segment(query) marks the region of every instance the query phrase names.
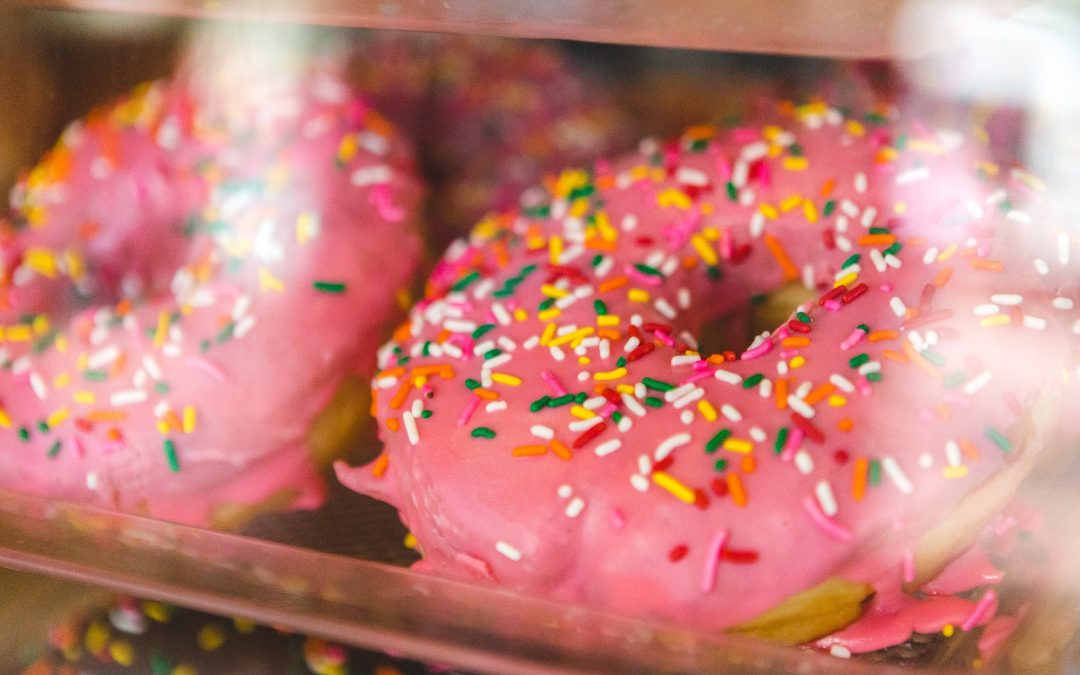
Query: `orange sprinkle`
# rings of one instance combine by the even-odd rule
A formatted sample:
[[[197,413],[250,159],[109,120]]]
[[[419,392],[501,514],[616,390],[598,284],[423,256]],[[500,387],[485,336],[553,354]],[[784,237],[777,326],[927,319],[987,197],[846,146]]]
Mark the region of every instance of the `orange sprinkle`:
[[[571,452],[568,447],[557,439],[550,440],[550,446],[554,454],[560,458],[560,459],[567,460],[571,459]]]
[[[524,445],[513,448],[512,453],[514,457],[531,456],[537,456],[545,454],[547,450],[546,446],[539,444],[535,444],[533,445]]]
[[[401,343],[407,342],[410,338],[412,325],[410,321],[406,321],[401,324],[398,327],[394,332],[393,337],[394,341]]]
[[[767,247],[779,264],[784,275],[784,281],[790,281],[798,278],[799,274],[798,270],[794,264],[778,238],[766,232],[763,236],[764,242]]]
[[[826,382],[809,392],[804,399],[806,403],[812,406],[814,405],[835,391],[835,386],[830,382]]]
[[[400,424],[398,419],[394,417],[386,419],[386,425],[389,430],[393,432],[397,432],[400,428]]]
[[[911,346],[910,342],[904,340],[902,344],[904,352],[913,362],[937,380],[941,380],[942,376],[935,366],[923,357]]]
[[[599,293],[603,293],[620,288],[628,284],[628,278],[624,276],[619,276],[607,280],[601,283],[597,288]]]
[[[781,346],[787,348],[796,348],[808,346],[812,343],[809,338],[802,336],[794,336],[792,337],[784,338],[781,342]]]
[[[837,426],[838,430],[845,432],[850,432],[854,427],[854,423],[850,418],[845,418],[838,421]]]
[[[743,457],[740,463],[740,467],[744,473],[751,474],[756,470],[756,461],[752,455],[748,455]]]
[[[734,504],[740,508],[744,508],[748,502],[745,490],[739,475],[733,472],[729,472],[727,476],[727,481],[728,489]]]
[[[110,370],[110,377],[117,377],[122,374],[126,364],[127,358],[126,352],[121,352],[119,356],[114,361]]]
[[[609,176],[606,175],[595,178],[593,182],[597,190],[602,190],[609,189],[615,186],[615,178],[613,175]]]
[[[449,368],[452,372],[452,367],[447,364],[433,364],[435,365],[416,366],[411,371],[411,376],[413,377],[437,374],[442,375],[445,369]]]
[[[900,335],[898,331],[888,330],[879,330],[871,332],[867,335],[867,339],[872,343],[876,342],[899,339]]]
[[[597,336],[613,341],[619,341],[622,337],[621,331],[611,328],[601,328],[597,330]]]
[[[682,264],[683,268],[693,270],[691,269],[695,269],[698,263],[698,257],[688,255],[683,258]]]
[[[443,328],[437,335],[435,341],[439,344],[443,344],[452,336],[452,332],[447,329]]]
[[[941,419],[946,421],[951,419],[951,409],[947,403],[939,403],[936,407],[938,414]]]
[[[369,414],[373,417],[377,417],[378,409],[378,397],[379,391],[373,387],[370,390],[370,401]]]
[[[399,377],[405,373],[405,367],[397,367],[381,371],[375,375],[375,379],[391,378],[395,378]]]
[[[497,240],[491,244],[496,260],[497,266],[501,268],[505,267],[509,262],[510,258],[506,243],[502,240]]]
[[[778,409],[783,410],[787,408],[789,381],[787,378],[778,378],[775,382],[775,404]]]
[[[868,476],[869,460],[863,457],[860,457],[855,460],[853,467],[852,498],[856,501],[860,501],[864,498],[865,494]]]
[[[906,354],[892,350],[883,350],[883,356],[888,359],[896,362],[905,364],[910,362],[909,358]]]
[[[399,387],[389,403],[389,407],[395,410],[400,409],[412,388],[412,379],[405,379]]]
[[[133,305],[131,299],[125,298],[116,305],[115,311],[117,315],[121,316],[125,316],[130,314]]]
[[[828,178],[823,184],[821,188],[820,193],[821,197],[828,197],[832,192],[835,188],[837,182],[835,178]]]
[[[182,422],[176,412],[170,409],[164,416],[164,422],[172,429],[179,430],[182,426]],[[89,417],[94,421],[111,421],[113,420],[95,419],[95,413],[91,413]]]
[[[869,235],[863,235],[858,240],[858,244],[865,247],[882,246],[890,246],[896,242],[896,235],[890,234],[873,234]]]
[[[93,422],[123,422],[127,416],[125,412],[117,410],[95,410],[88,413],[87,418]],[[176,424],[176,428],[180,428],[179,420],[177,417]],[[172,417],[176,417],[174,412]]]
[[[473,390],[473,393],[479,397],[486,400],[495,400],[499,398],[499,394],[492,390],[480,387]]]
[[[121,441],[123,438],[123,436],[119,429],[112,427],[107,430],[106,434],[107,438],[111,441]]]
[[[957,443],[965,456],[974,461],[980,459],[980,453],[973,443],[967,439],[962,439]]]
[[[594,250],[599,250],[607,252],[614,252],[616,249],[616,242],[610,241],[597,237],[586,238],[585,245],[586,248]]]
[[[1001,261],[978,259],[972,259],[971,264],[972,268],[976,269],[996,272],[1000,272],[1004,270],[1004,265]]]
[[[382,477],[385,473],[388,467],[389,461],[389,454],[383,453],[376,458],[371,467],[371,474],[376,477]]]

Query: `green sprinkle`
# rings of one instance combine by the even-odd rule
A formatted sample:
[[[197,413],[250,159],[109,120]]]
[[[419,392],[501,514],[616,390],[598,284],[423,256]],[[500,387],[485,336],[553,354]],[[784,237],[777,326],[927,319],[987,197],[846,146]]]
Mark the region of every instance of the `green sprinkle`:
[[[151,675],[170,675],[173,671],[172,665],[166,657],[159,653],[156,652],[151,655],[150,659]]]
[[[170,389],[169,385],[164,382],[159,381],[154,383],[154,388],[157,393],[161,394],[165,394],[169,393]]]
[[[628,362],[626,358],[624,356],[620,356],[617,360],[616,362],[616,366],[619,367],[625,367]]]
[[[595,186],[591,184],[588,184],[583,186],[578,187],[571,190],[567,197],[570,202],[576,199],[589,196],[595,192]]]
[[[19,427],[17,434],[21,442],[28,442],[30,438],[30,434],[29,430],[25,427]]]
[[[34,354],[40,354],[45,351],[50,347],[51,347],[58,335],[58,331],[51,331],[37,340],[33,345],[32,350]]]
[[[883,377],[882,373],[878,371],[874,371],[866,374],[865,376],[868,381],[873,382],[877,382],[882,381]]]
[[[707,275],[712,279],[718,281],[722,279],[722,273],[719,267],[713,265],[707,266]]]
[[[420,417],[423,419],[427,419],[431,418],[433,414],[431,410],[429,410],[425,409],[421,411]]]
[[[341,294],[345,292],[347,286],[341,282],[319,281],[317,280],[313,282],[313,287],[316,291],[334,294]]]
[[[861,366],[870,361],[870,356],[866,353],[862,353],[853,357],[849,360],[849,364],[851,368],[857,368]]]
[[[430,351],[431,341],[426,339],[422,346],[421,355],[425,357],[430,356]]]
[[[868,231],[869,234],[874,235],[879,234],[884,235],[891,234],[891,230],[886,227],[870,227]]]
[[[523,212],[525,216],[536,218],[547,218],[550,214],[550,207],[546,205],[525,209]]]
[[[795,157],[803,157],[804,153],[803,149],[798,144],[794,143],[787,147],[790,154]]]
[[[808,314],[802,311],[798,311],[795,315],[796,319],[800,322],[806,324],[811,324],[811,319]]]
[[[583,404],[587,400],[588,396],[585,392],[580,392],[574,396],[574,402],[578,404]]]
[[[903,246],[901,243],[897,242],[883,250],[883,254],[888,255],[896,255],[902,250]]]
[[[659,398],[651,396],[649,396],[644,399],[645,404],[651,407],[656,408],[661,408],[664,404],[663,400]]]
[[[1002,201],[999,205],[1000,210],[1005,213],[1007,213],[1011,211],[1013,207],[1010,201],[1006,199]]]
[[[705,451],[710,454],[715,452],[731,435],[731,429],[723,428],[718,431],[706,444]]]
[[[640,272],[647,275],[663,278],[664,275],[656,268],[643,263],[635,263],[633,267]]]
[[[204,339],[199,342],[199,347],[202,352],[206,352],[210,350],[212,346],[212,341]]]
[[[496,435],[495,431],[487,427],[475,427],[471,432],[471,436],[475,438],[481,438],[493,439]]]
[[[56,457],[59,453],[62,447],[62,444],[60,440],[55,440],[52,444],[47,452],[47,456],[51,458]]]
[[[620,411],[614,411],[612,414],[612,419],[616,424],[619,423],[624,416]]]
[[[556,300],[549,297],[539,303],[538,307],[538,311],[544,311],[551,308],[555,304]]]
[[[235,328],[235,323],[230,322],[225,325],[215,338],[219,344],[226,342],[233,337],[233,333]]]
[[[831,215],[835,211],[836,205],[835,200],[827,200],[824,205],[823,210],[823,214],[827,217]]]
[[[486,361],[502,354],[502,349],[494,348],[489,350],[483,354],[483,357]]]
[[[671,391],[676,388],[676,386],[650,377],[646,377],[641,381],[647,388],[663,392]]]
[[[46,420],[42,420],[37,423],[37,427],[40,433],[47,433],[49,430],[49,426]]]
[[[514,290],[511,288],[504,288],[493,291],[492,295],[496,298],[504,298],[512,296],[514,294]]]
[[[478,271],[473,271],[458,281],[451,287],[453,291],[460,292],[479,279],[480,275]]]
[[[1012,443],[1000,432],[992,426],[987,426],[985,430],[986,435],[998,448],[1004,452],[1010,452],[1013,448]]]
[[[841,269],[844,269],[850,266],[857,264],[861,259],[861,254],[856,253],[847,258],[841,265]]]
[[[871,331],[870,327],[866,324],[862,323],[856,326],[856,328],[860,330],[865,334],[869,334]]]
[[[929,361],[936,366],[945,366],[946,360],[943,356],[932,350],[927,349],[919,353],[928,361]]]
[[[874,459],[870,460],[868,472],[869,483],[875,486],[879,485],[881,481],[881,465],[879,460]]]
[[[573,394],[566,394],[555,398],[548,398],[547,406],[552,408],[570,404],[576,400]]]
[[[604,258],[603,254],[596,254],[592,259],[590,264],[594,268],[598,266],[603,262]]]
[[[594,300],[593,304],[595,311],[598,315],[603,316],[608,314],[608,309],[605,303],[601,300],[597,299],[598,300]]]
[[[530,275],[537,270],[537,266],[531,263],[524,266],[518,276],[519,282]]]
[[[873,112],[869,112],[864,115],[864,120],[869,123],[875,125],[884,125],[888,120],[882,115],[878,113]]]
[[[948,389],[953,389],[965,383],[967,379],[967,375],[962,370],[945,376],[942,381],[943,386]]]
[[[481,383],[473,378],[467,378],[465,381],[465,385],[468,389],[473,390],[481,387]]]
[[[726,192],[729,200],[733,202],[737,201],[738,195],[738,191],[736,187],[732,181],[728,181],[726,184]]]
[[[86,370],[82,372],[84,379],[91,381],[98,382],[106,381],[108,378],[107,372],[98,370]]]
[[[471,336],[474,341],[478,339],[488,332],[496,328],[496,324],[492,324],[483,324],[477,327],[473,332]]]
[[[690,146],[690,151],[696,153],[701,152],[708,148],[709,144],[709,141],[705,139],[695,139]]]
[[[774,444],[774,452],[778,454],[782,452],[786,444],[790,430],[786,427],[781,427],[778,432]]]
[[[714,464],[715,471],[721,472],[725,471],[727,467],[727,460],[723,458],[719,458]]]
[[[173,472],[179,472],[180,468],[175,445],[171,439],[165,439],[163,445],[164,452],[170,469]]]
[[[551,401],[551,397],[547,396],[542,396],[542,397],[530,403],[530,411],[534,413],[538,412],[543,408],[548,406],[550,401]]]
[[[759,384],[764,378],[764,374],[760,373],[756,373],[744,379],[742,385],[744,389],[749,389]]]
[[[767,299],[767,294],[754,294],[750,296],[750,304],[754,306],[760,306],[764,304]]]

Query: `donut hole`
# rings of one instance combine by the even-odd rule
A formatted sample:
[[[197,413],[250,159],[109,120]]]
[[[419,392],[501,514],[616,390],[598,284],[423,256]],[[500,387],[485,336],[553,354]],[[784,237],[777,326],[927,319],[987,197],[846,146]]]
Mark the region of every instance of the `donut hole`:
[[[798,282],[790,282],[771,292],[752,296],[744,306],[706,323],[702,328],[699,338],[700,351],[704,354],[714,354],[729,350],[741,352],[759,335],[764,332],[770,332],[787,320],[801,304],[815,297],[814,293]]]

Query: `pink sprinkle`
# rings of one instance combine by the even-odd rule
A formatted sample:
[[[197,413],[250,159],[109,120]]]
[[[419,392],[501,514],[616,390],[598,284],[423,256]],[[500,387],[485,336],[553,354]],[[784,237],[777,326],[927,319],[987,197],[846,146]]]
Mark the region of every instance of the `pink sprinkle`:
[[[781,458],[785,461],[791,461],[801,445],[805,437],[805,433],[798,427],[791,428],[791,430],[784,448],[781,454]]]
[[[700,359],[692,364],[692,369],[698,373],[707,371],[707,375],[712,375],[712,365],[705,359]]]
[[[757,130],[751,127],[741,127],[731,130],[731,137],[734,142],[742,144],[746,144],[758,140],[759,134]]]
[[[613,509],[610,513],[610,519],[613,526],[617,529],[622,529],[626,524],[626,520],[620,509]]]
[[[857,328],[841,343],[841,349],[846,351],[850,349],[861,341],[866,335],[864,331]]]
[[[722,553],[729,535],[726,529],[721,528],[715,534],[710,544],[707,554],[702,582],[702,593],[710,593],[715,587],[716,575]]]
[[[810,517],[815,523],[824,533],[833,538],[843,542],[849,542],[852,538],[852,533],[838,524],[823,513],[814,499],[810,497],[806,497],[803,502],[804,508]]]
[[[883,283],[879,286],[879,290],[886,293],[892,292],[893,288],[892,283]]]
[[[825,309],[832,312],[838,311],[843,306],[840,300],[835,299],[831,299],[826,301],[824,305]]]
[[[708,369],[704,369],[689,376],[680,382],[680,386],[701,380],[711,378],[715,372],[710,366]],[[698,363],[706,363],[708,366],[708,361],[702,361]]]
[[[203,357],[190,356],[187,360],[187,365],[195,369],[203,371],[218,381],[225,381],[225,374],[223,370],[215,364]]]
[[[743,352],[740,358],[743,360],[748,360],[762,356],[772,350],[773,346],[773,342],[771,338],[763,340],[760,344]]]
[[[624,268],[624,272],[629,276],[633,278],[639,283],[652,286],[660,286],[664,281],[658,276],[653,276],[644,274],[631,265],[627,264]]]
[[[81,459],[85,457],[85,449],[83,444],[78,437],[72,437],[70,444],[74,456]]]
[[[1016,518],[1010,515],[999,519],[997,523],[996,522],[993,529],[995,536],[1001,536],[1016,526],[1017,526],[1018,522]]]
[[[864,377],[860,376],[855,383],[858,391],[863,397],[872,395],[873,390],[868,380]]]
[[[468,424],[469,421],[479,405],[481,400],[479,397],[474,396],[466,405],[457,421],[457,427],[463,427]]]
[[[996,593],[993,589],[989,589],[982,597],[971,614],[961,625],[961,629],[966,632],[971,630],[976,626],[990,619],[996,611],[997,607],[997,598]]]
[[[399,222],[405,218],[405,212],[401,207],[393,204],[389,184],[381,184],[372,187],[371,200],[374,204],[380,216],[389,222]]]
[[[666,346],[671,347],[675,347],[675,342],[673,338],[668,334],[662,331],[654,331],[654,336],[663,342]]]
[[[609,418],[619,407],[613,403],[609,403],[602,408],[600,410],[598,413],[600,417]]]
[[[548,385],[556,397],[567,395],[567,391],[555,375],[549,371],[541,371],[541,377]]]
[[[716,165],[718,174],[722,180],[726,181],[730,180],[732,173],[731,165],[726,156],[721,155],[717,157]]]
[[[795,348],[785,348],[780,351],[779,354],[782,359],[788,359],[793,357],[799,354],[799,350]]]
[[[908,583],[915,581],[915,565],[913,552],[909,549],[905,549],[902,560],[903,580]]]
[[[734,254],[734,242],[729,230],[725,229],[722,232],[719,244],[719,252],[721,257],[725,260],[730,260]]]

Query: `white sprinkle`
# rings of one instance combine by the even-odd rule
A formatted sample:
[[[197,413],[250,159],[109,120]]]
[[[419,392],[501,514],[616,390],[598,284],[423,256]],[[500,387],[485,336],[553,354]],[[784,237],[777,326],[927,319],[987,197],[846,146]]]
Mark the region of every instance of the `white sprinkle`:
[[[659,268],[662,273],[665,277],[671,277],[677,270],[679,266],[679,260],[673,256],[669,256],[667,259]]]
[[[693,423],[694,419],[694,413],[690,410],[682,410],[680,414],[680,422],[685,425],[689,425]]]
[[[403,422],[409,442],[414,446],[418,444],[420,440],[415,418],[410,411],[405,411],[402,416]]]
[[[145,391],[139,390],[126,390],[122,391],[113,392],[110,397],[110,401],[112,405],[117,407],[127,405],[131,405],[144,402],[148,399],[148,395]]]
[[[789,367],[787,362],[782,360],[778,360],[776,365],[777,371],[779,375],[784,376],[789,372]]]
[[[1052,300],[1052,305],[1055,309],[1062,310],[1071,310],[1074,306],[1074,302],[1070,298],[1058,296]]]
[[[522,554],[518,549],[506,542],[500,540],[495,545],[496,550],[505,557],[513,561],[520,561],[522,558]]]
[[[955,467],[961,465],[962,461],[961,451],[957,442],[951,439],[946,441],[945,448],[946,458],[949,465]]]
[[[630,482],[633,488],[643,493],[648,491],[650,483],[646,477],[640,474],[635,473],[630,476]]]
[[[1042,276],[1048,275],[1050,271],[1048,263],[1044,259],[1039,258],[1034,260],[1033,264],[1038,274]]]
[[[620,226],[625,231],[631,231],[637,228],[638,222],[638,217],[632,213],[624,216],[621,221]]]
[[[841,215],[836,218],[835,228],[837,233],[844,233],[847,231],[849,223],[848,218],[842,215]]]
[[[458,333],[471,333],[476,330],[477,326],[475,322],[458,319],[447,319],[443,324],[443,328],[451,332]]]
[[[1047,322],[1045,319],[1024,314],[1022,322],[1024,327],[1036,330],[1043,330],[1047,327]]]
[[[889,253],[884,256],[885,264],[894,269],[899,269],[902,267],[902,263],[900,259],[891,253]]]
[[[1006,214],[1006,218],[1011,221],[1023,224],[1031,224],[1032,220],[1031,216],[1025,212],[1017,209],[1013,209]]]
[[[360,167],[351,174],[351,183],[356,186],[361,187],[378,184],[386,184],[391,181],[393,174],[389,166],[383,165]]]
[[[876,372],[880,372],[882,366],[880,362],[876,361],[871,361],[864,364],[858,368],[857,372],[861,375],[866,375],[870,373]]]
[[[890,301],[890,306],[894,313],[900,318],[904,318],[907,312],[907,308],[903,301],[895,295]]]
[[[742,417],[741,413],[733,406],[725,403],[721,407],[721,413],[730,420],[734,422],[741,421]]]
[[[622,394],[621,396],[623,403],[631,413],[632,413],[636,416],[641,417],[645,416],[647,412],[645,408],[639,403],[637,399],[627,394]]]
[[[909,169],[897,175],[895,181],[897,185],[907,184],[928,179],[930,175],[929,167],[923,166]]]
[[[744,187],[748,178],[749,170],[749,163],[740,158],[734,164],[732,169],[731,182],[738,188]]]
[[[690,442],[691,438],[690,433],[679,433],[671,436],[661,442],[655,450],[653,454],[654,459],[659,462],[668,456],[676,449]]]
[[[482,366],[482,370],[492,370],[508,363],[513,357],[509,354],[504,353],[485,361]],[[494,348],[494,344],[493,343],[489,349]],[[484,352],[489,351],[486,348]]]
[[[764,232],[765,220],[764,215],[759,212],[755,211],[751,217],[749,225],[749,232],[752,238],[760,238]]]
[[[565,359],[565,354],[561,348],[557,346],[554,346],[549,348],[551,355],[555,360],[560,362]]]
[[[573,432],[581,432],[586,430],[603,422],[603,418],[599,416],[595,416],[584,420],[578,420],[568,423],[568,429]]]
[[[621,440],[616,438],[617,439],[612,439],[598,445],[595,449],[595,454],[600,457],[603,457],[613,453],[621,447]]]
[[[840,204],[840,209],[843,213],[852,218],[858,216],[859,212],[859,208],[854,202],[849,199],[843,199]]]
[[[991,296],[991,302],[1000,305],[1012,306],[1021,304],[1023,301],[1023,296],[1016,294],[995,294]]]
[[[850,241],[847,237],[840,235],[836,235],[836,244],[838,249],[843,252],[850,252],[853,247]]]
[[[800,449],[795,453],[794,460],[795,465],[801,474],[808,475],[814,470],[814,463],[812,457],[807,451]]]
[[[695,387],[692,391],[688,393],[684,396],[674,401],[673,405],[675,409],[681,409],[693,402],[704,397],[705,390],[699,387]]]
[[[638,469],[640,473],[644,475],[648,475],[652,470],[653,465],[650,459],[647,455],[641,454],[638,458]]]
[[[691,365],[701,360],[700,356],[696,354],[688,354],[684,355],[678,355],[671,358],[671,365],[675,367]]]
[[[834,281],[838,281],[850,274],[858,274],[861,270],[861,266],[857,263],[848,266],[838,271],[834,276]]]
[[[789,395],[787,399],[788,405],[796,412],[809,419],[814,417],[816,413],[813,407],[806,403],[802,398],[798,398],[793,395]]]
[[[601,279],[607,276],[614,264],[614,259],[610,257],[605,256],[598,265],[594,267],[594,272],[596,277]]]
[[[964,392],[969,395],[973,395],[985,387],[991,379],[992,375],[990,371],[984,371],[965,384],[963,388]]]
[[[852,656],[850,649],[842,645],[835,644],[830,647],[830,655],[839,658],[848,659]]]
[[[749,434],[751,439],[758,443],[762,443],[767,440],[767,436],[764,430],[758,426],[750,427]]]
[[[530,351],[538,346],[539,346],[540,339],[538,335],[533,335],[528,338],[522,345],[525,349]]]
[[[885,258],[879,249],[871,249],[869,256],[876,270],[880,273],[886,271],[886,265]]]
[[[939,253],[938,247],[931,247],[924,253],[923,260],[924,264],[929,265],[933,263],[936,259]]]
[[[820,480],[815,486],[815,493],[822,510],[824,514],[830,517],[834,517],[838,511],[838,506],[830,483],[825,480]]]
[[[492,401],[487,404],[484,411],[491,413],[498,412],[504,410],[508,407],[508,403],[505,401]]]
[[[869,228],[873,225],[877,215],[877,211],[876,207],[870,206],[865,209],[861,218],[861,223],[864,228]]]
[[[691,293],[688,288],[682,287],[677,292],[677,303],[680,308],[684,310],[690,307],[692,298]]]
[[[756,141],[743,147],[740,154],[741,158],[747,162],[752,163],[767,156],[769,151],[769,145],[764,141]]]
[[[918,464],[922,469],[927,470],[933,467],[934,462],[931,453],[925,452],[919,456],[918,460]]]
[[[493,386],[494,382],[492,375],[492,370],[484,368],[481,372],[481,383],[484,388],[489,388]]]
[[[854,186],[857,193],[862,194],[866,192],[867,188],[867,175],[863,172],[858,172],[854,177]]]
[[[610,357],[611,349],[611,344],[609,340],[605,338],[599,341],[599,355],[602,360],[606,360]]]
[[[714,378],[720,381],[733,385],[741,384],[742,380],[741,376],[732,372],[719,369],[714,372]]]
[[[156,360],[149,354],[145,354],[142,361],[144,368],[153,380],[158,381],[163,377],[162,372]]]
[[[812,391],[813,387],[813,383],[809,381],[803,381],[796,389],[794,395],[798,398],[803,399]]]
[[[665,298],[659,298],[654,304],[654,306],[659,313],[669,320],[674,319],[677,315],[676,311]]]
[[[34,371],[30,373],[29,378],[30,384],[35,394],[39,399],[44,401],[47,396],[47,389],[44,380],[38,372]]]
[[[816,289],[816,274],[812,265],[808,264],[802,268],[801,280],[804,287],[810,290]]]
[[[595,396],[584,401],[582,405],[585,409],[594,411],[600,409],[607,403],[607,399],[602,396]]]
[[[453,358],[460,359],[463,355],[463,351],[458,346],[448,343],[443,343],[441,346],[445,354]],[[537,344],[539,340],[537,336]]]
[[[517,343],[507,336],[503,335],[498,338],[497,341],[500,347],[507,352],[514,352],[517,348]],[[434,342],[431,347],[437,346]]]
[[[644,400],[648,395],[648,391],[643,382],[639,382],[634,385],[634,396],[639,399]]]
[[[643,325],[643,320],[640,314],[636,314],[631,315],[630,323],[635,326],[639,328]]]
[[[881,463],[886,473],[897,488],[904,494],[911,494],[913,491],[913,487],[909,479],[897,462],[893,457],[888,456],[883,458]]]
[[[976,316],[991,316],[1000,312],[1000,306],[993,304],[980,304],[973,308],[973,311]]]
[[[569,518],[576,518],[582,512],[585,507],[585,502],[580,498],[574,497],[569,503],[566,508],[565,513]]]
[[[496,302],[491,305],[492,312],[499,324],[505,326],[510,324],[512,320],[510,313],[507,310],[501,303]]]
[[[631,429],[633,424],[632,419],[628,416],[623,416],[619,421],[616,426],[617,430],[621,433],[624,434],[628,433]]]
[[[1060,232],[1058,235],[1058,257],[1059,263],[1063,266],[1068,265],[1070,257],[1070,243],[1068,235],[1064,232]]]
[[[120,349],[115,345],[111,345],[96,352],[89,357],[87,361],[87,365],[89,369],[99,369],[114,362],[120,355]]]
[[[696,385],[692,383],[688,383],[664,393],[664,398],[667,402],[671,402],[686,395],[694,389]]]
[[[559,497],[565,499],[570,497],[573,493],[572,487],[568,484],[561,484],[557,489],[557,493]]]
[[[761,382],[758,388],[759,389],[759,393],[762,398],[768,398],[772,395],[773,387],[773,383],[771,379],[765,378]]]
[[[625,344],[623,348],[624,352],[629,353],[635,350],[640,344],[639,338],[635,337],[631,337]]]

